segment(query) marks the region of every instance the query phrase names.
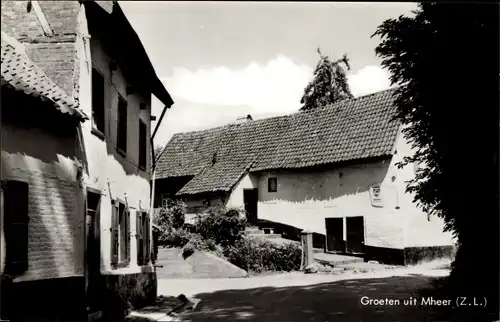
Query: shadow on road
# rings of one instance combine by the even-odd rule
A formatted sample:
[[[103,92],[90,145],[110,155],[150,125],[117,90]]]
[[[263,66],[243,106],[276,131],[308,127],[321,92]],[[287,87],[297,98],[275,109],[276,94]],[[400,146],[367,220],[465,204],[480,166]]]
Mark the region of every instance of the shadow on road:
[[[439,318],[437,314],[441,311],[439,306],[422,305],[422,296],[428,296],[430,288],[438,278],[414,274],[410,276],[397,276],[385,278],[369,279],[354,279],[304,286],[298,286],[277,288],[267,287],[239,290],[226,290],[195,295],[202,300],[196,311],[183,315],[183,321],[223,321],[232,322],[236,321],[281,322],[304,321],[333,321],[337,322],[348,321],[384,321],[416,321],[424,322],[435,321],[446,321]],[[392,300],[394,302],[381,305],[363,305],[361,301],[363,297],[374,300]],[[405,305],[403,301],[416,298],[416,302]]]

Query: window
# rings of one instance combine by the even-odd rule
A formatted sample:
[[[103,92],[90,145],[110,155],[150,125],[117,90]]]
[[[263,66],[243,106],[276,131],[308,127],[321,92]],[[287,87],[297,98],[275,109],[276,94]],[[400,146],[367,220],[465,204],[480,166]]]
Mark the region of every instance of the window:
[[[126,153],[127,151],[127,101],[119,95],[118,108],[118,113],[117,136],[117,147],[119,152]]]
[[[28,224],[29,220],[28,207],[28,197],[29,189],[27,183],[18,181],[7,181],[2,183],[3,212],[4,216],[5,252],[5,273],[13,275],[19,275],[28,270]]]
[[[147,128],[145,123],[141,120],[139,120],[139,167],[146,170],[147,154]]]
[[[150,259],[150,219],[149,215],[145,212],[137,212],[136,219],[136,230],[137,230],[136,234],[137,242],[137,264],[140,266],[148,264]]]
[[[382,202],[381,189],[381,185],[377,183],[378,184],[373,184],[370,188],[370,192],[371,202],[373,207],[383,207]]]
[[[160,196],[161,202],[161,206],[163,207],[167,207],[169,199],[171,199],[171,194],[169,193],[162,193]]]
[[[268,178],[268,192],[277,192],[277,178],[273,177],[274,178]]]
[[[130,260],[130,214],[128,209],[125,204],[115,200],[113,206],[111,236],[111,264],[117,266],[125,266],[129,264]]]
[[[94,68],[92,70],[92,127],[93,133],[97,134],[103,137],[105,132],[105,85],[104,78],[98,70]]]

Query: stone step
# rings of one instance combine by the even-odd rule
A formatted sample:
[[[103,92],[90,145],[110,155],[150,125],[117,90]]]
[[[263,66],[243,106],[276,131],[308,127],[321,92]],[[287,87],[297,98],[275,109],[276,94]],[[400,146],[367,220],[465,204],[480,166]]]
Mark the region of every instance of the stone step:
[[[244,229],[248,232],[261,232],[261,229],[259,227],[255,226],[249,226]]]
[[[251,233],[248,235],[252,237],[267,238],[272,239],[276,238],[280,238],[282,237],[281,234],[274,234],[256,233]]]

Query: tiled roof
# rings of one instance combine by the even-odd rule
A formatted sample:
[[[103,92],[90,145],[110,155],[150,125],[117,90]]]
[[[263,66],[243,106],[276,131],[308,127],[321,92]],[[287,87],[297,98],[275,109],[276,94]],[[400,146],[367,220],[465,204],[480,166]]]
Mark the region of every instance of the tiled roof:
[[[391,155],[399,126],[398,121],[391,121],[395,113],[393,89],[357,98],[343,101],[318,110],[224,126],[202,131],[175,134],[158,160],[156,179],[183,176],[195,176],[192,180],[180,190],[178,194],[192,194],[210,191],[229,191],[247,170],[251,172],[275,169],[300,168],[387,155]]]
[[[70,97],[49,78],[45,74],[45,73],[30,60],[26,53],[7,41],[7,36],[2,35],[1,46],[1,73],[2,85],[6,85],[13,89],[44,100],[49,101],[61,112],[76,116],[82,119],[89,119],[73,102],[72,98]]]

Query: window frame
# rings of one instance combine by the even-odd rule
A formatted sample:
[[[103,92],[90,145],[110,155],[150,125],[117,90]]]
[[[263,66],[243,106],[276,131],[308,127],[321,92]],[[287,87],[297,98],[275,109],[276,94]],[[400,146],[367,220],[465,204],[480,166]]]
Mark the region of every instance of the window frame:
[[[138,211],[136,214],[136,227],[137,249],[137,262],[138,266],[147,266],[151,259],[151,232],[150,234],[151,227],[151,223],[149,214],[145,211]]]
[[[147,131],[147,124],[143,120],[139,119],[139,149],[138,164],[139,168],[145,171],[147,168],[147,149],[148,142],[147,136],[148,138]],[[140,130],[143,128],[144,129],[144,133]],[[142,138],[141,134],[143,134],[144,138]]]
[[[128,137],[128,103],[126,99],[120,94],[118,94],[117,111],[117,135],[116,146],[117,150],[122,156],[126,157],[127,153]],[[121,132],[124,131],[124,133]],[[125,109],[123,110],[120,109]]]
[[[29,268],[29,222],[30,220],[28,202],[29,204],[29,183],[18,180],[1,180],[1,196],[3,220],[2,226],[4,230],[5,255],[4,260],[4,269],[3,273],[9,275],[16,276],[24,274]],[[14,207],[13,211],[8,211],[7,206]],[[19,191],[19,189],[24,190],[24,194]],[[10,189],[14,189],[12,193],[9,192]]]
[[[91,103],[91,133],[102,139],[106,138],[105,137],[106,121],[106,85],[105,87],[106,81],[104,75],[99,69],[93,66],[91,74],[91,96],[92,94]],[[95,88],[95,75],[98,75],[102,81],[102,102],[98,103],[101,105],[102,103],[102,128],[99,128],[95,119],[96,109],[96,105],[95,103],[97,99],[95,95],[96,91]]]
[[[278,186],[277,177],[269,177],[267,181],[268,187],[268,193],[276,193],[277,191]],[[274,180],[274,190],[272,184],[272,183]]]
[[[112,204],[112,228],[110,229],[111,235],[111,265],[115,268],[120,268],[129,266],[130,262],[131,245],[130,222],[131,213],[130,209],[125,202],[115,199]]]

